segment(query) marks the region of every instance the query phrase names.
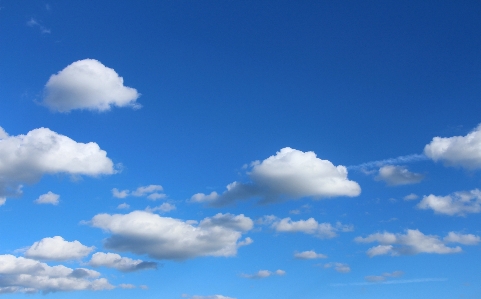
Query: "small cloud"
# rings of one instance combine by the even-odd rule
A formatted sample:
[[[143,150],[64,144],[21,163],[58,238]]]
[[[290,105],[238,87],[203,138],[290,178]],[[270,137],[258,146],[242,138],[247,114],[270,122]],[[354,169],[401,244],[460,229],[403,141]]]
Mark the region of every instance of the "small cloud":
[[[127,257],[123,257],[114,253],[110,253],[98,252],[93,254],[91,260],[89,261],[89,265],[95,267],[100,267],[100,266],[117,269],[122,272],[132,272],[142,270],[153,269],[157,269],[157,262],[148,262],[140,260],[135,260]]]
[[[123,289],[132,289],[136,288],[136,286],[132,284],[120,284],[117,286]]]
[[[351,268],[347,264],[335,262],[331,262],[324,265],[324,268],[332,268],[339,273],[343,273],[343,274],[351,272]]]
[[[139,288],[141,288],[143,290],[147,290],[148,288],[148,286],[146,285],[140,285]]]
[[[148,207],[147,206],[146,211],[153,212],[159,211],[163,213],[166,213],[172,211],[176,209],[176,206],[172,204],[168,203],[164,203],[159,206],[152,208]]]
[[[37,204],[47,204],[58,205],[59,203],[59,201],[60,195],[52,193],[50,190],[48,193],[42,195],[34,201]]]
[[[36,19],[32,18],[28,21],[27,21],[26,25],[30,27],[38,27],[41,33],[44,34],[50,34],[51,32],[51,30],[45,27],[39,23]]]
[[[419,196],[413,193],[412,193],[408,195],[406,195],[403,199],[406,201],[415,200],[419,198]]]
[[[297,251],[294,255],[294,257],[297,259],[305,259],[303,260],[312,259],[327,258],[327,256],[323,254],[317,253],[315,251],[311,250],[310,251],[306,251],[298,253]]]
[[[117,207],[117,209],[129,209],[130,207],[130,205],[126,203],[121,203],[123,204],[119,204]]]
[[[382,282],[386,280],[388,278],[395,278],[400,277],[404,275],[404,272],[402,271],[393,271],[395,272],[388,273],[384,273],[381,275],[366,276],[365,279],[366,281],[371,282]]]
[[[166,198],[166,194],[159,193],[155,192],[157,193],[153,193],[147,196],[148,199],[151,200],[155,201],[156,200]]]
[[[51,238],[44,238],[41,240],[36,242],[25,251],[25,257],[40,260],[62,261],[71,260],[77,260],[82,258],[86,256],[92,252],[95,248],[94,246],[88,247],[82,244],[77,240],[70,242],[65,240],[60,236],[55,236]]]
[[[124,190],[120,191],[116,188],[113,188],[112,191],[112,195],[117,198],[122,198],[120,199],[127,197],[129,194],[129,190]]]
[[[473,190],[469,191],[456,192],[446,196],[436,196],[432,194],[428,196],[424,196],[422,200],[418,203],[417,208],[422,209],[432,209],[435,213],[439,214],[443,214],[451,216],[464,216],[469,213],[481,213],[481,192],[478,188]]]
[[[272,272],[268,270],[259,270],[257,273],[253,274],[241,274],[241,278],[242,277],[250,279],[258,279],[270,277],[270,276],[275,275],[282,276],[286,274],[287,273],[283,270],[280,270],[280,269],[273,272]]]
[[[412,184],[415,184],[421,182],[425,176],[421,174],[417,173],[410,172],[406,167],[403,166],[387,165],[380,168],[378,176],[377,175],[375,179],[379,181],[385,181],[388,185],[393,186]]]

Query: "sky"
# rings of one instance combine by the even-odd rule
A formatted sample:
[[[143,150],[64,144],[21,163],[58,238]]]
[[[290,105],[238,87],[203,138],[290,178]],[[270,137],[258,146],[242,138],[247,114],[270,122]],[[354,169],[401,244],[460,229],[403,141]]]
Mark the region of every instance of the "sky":
[[[74,1],[0,0],[0,294],[5,298],[131,298],[204,299],[481,298],[481,113],[481,3],[477,1],[185,1]]]

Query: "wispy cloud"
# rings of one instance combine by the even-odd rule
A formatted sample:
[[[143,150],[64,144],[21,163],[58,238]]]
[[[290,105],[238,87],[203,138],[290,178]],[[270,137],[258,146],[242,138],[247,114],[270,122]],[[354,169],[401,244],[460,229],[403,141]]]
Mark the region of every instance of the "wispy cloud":
[[[359,170],[375,168],[381,167],[385,165],[402,164],[411,163],[428,160],[429,158],[423,154],[412,154],[410,155],[400,156],[398,157],[385,159],[383,160],[372,161],[356,165],[352,165],[347,167],[348,170]]]
[[[28,21],[27,21],[26,25],[30,27],[37,27],[39,28],[41,33],[43,34],[47,34],[51,33],[51,30],[45,27],[36,20],[37,19],[32,18]]]
[[[395,280],[379,282],[365,282],[343,283],[335,283],[330,285],[334,287],[353,286],[363,286],[370,285],[391,284],[400,284],[415,283],[436,282],[443,282],[448,280],[445,278],[421,278],[419,279]]]

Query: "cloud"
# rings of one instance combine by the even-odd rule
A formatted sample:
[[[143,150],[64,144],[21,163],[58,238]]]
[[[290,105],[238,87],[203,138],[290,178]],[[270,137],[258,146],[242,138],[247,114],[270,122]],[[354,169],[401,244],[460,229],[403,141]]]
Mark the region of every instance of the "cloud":
[[[117,198],[121,198],[122,199],[128,196],[129,194],[129,190],[124,190],[120,191],[116,188],[113,188],[112,191],[112,195]]]
[[[324,268],[332,268],[336,271],[340,273],[347,273],[351,272],[351,268],[347,264],[335,262],[331,262],[324,265]]]
[[[116,188],[112,188],[112,195],[117,198],[125,198],[129,196],[142,197],[146,196],[148,199],[153,200],[161,199],[166,198],[166,194],[160,193],[157,191],[163,191],[163,187],[160,185],[150,185],[146,186],[142,186],[131,192],[130,190],[126,189],[121,191]]]
[[[317,158],[315,152],[304,152],[287,147],[282,149],[274,155],[262,161],[255,161],[251,163],[252,170],[247,173],[252,182],[248,183],[233,182],[227,186],[227,190],[220,195],[214,192],[208,195],[201,193],[196,194],[191,198],[191,202],[207,202],[215,206],[221,206],[239,200],[247,199],[253,197],[260,197],[263,203],[275,202],[288,199],[296,199],[304,197],[312,197],[317,199],[324,198],[342,196],[354,197],[360,195],[361,189],[356,182],[348,180],[346,166],[334,166],[330,161]]]
[[[162,213],[166,213],[176,209],[176,206],[172,204],[168,203],[164,203],[159,206],[152,208],[148,207],[147,206],[146,211],[150,212],[154,212],[159,211]]]
[[[219,295],[203,296],[195,295],[189,298],[192,299],[236,299],[236,298],[224,296],[223,295]]]
[[[393,186],[411,184],[415,184],[420,182],[424,179],[424,175],[417,173],[413,173],[403,166],[387,165],[380,168],[378,176],[376,176],[376,180],[381,180],[387,183],[388,185]]]
[[[310,218],[306,220],[293,221],[290,217],[285,218],[281,219],[269,217],[264,219],[265,223],[272,222],[271,227],[277,231],[275,232],[299,232],[307,234],[310,234],[322,239],[326,239],[333,238],[337,236],[337,232],[348,232],[353,230],[353,226],[349,225],[344,225],[338,221],[335,226],[334,226],[329,223],[321,223],[317,222],[314,218]]]
[[[474,190],[462,192],[456,192],[446,196],[436,196],[432,194],[428,196],[424,196],[422,200],[418,203],[417,207],[420,209],[432,209],[435,213],[448,215],[453,216],[464,216],[469,213],[481,213],[481,191],[475,188]]]
[[[414,200],[418,198],[419,198],[419,196],[413,193],[412,193],[408,195],[406,195],[403,199],[406,201]]]
[[[434,161],[441,161],[448,166],[460,166],[472,170],[481,168],[481,124],[471,132],[465,136],[457,136],[445,138],[439,137],[434,137],[430,144],[425,146],[424,151],[425,155]]]
[[[98,252],[94,254],[89,262],[89,266],[98,267],[102,266],[104,267],[113,268],[123,272],[132,272],[141,270],[152,269],[157,269],[157,262],[147,262],[140,260],[135,260],[130,258],[124,257],[114,253],[108,253]]]
[[[388,278],[395,277],[395,278],[400,277],[404,275],[404,272],[400,271],[395,271],[391,273],[383,273],[382,275],[378,275],[366,276],[365,279],[366,281],[371,282],[380,282],[384,281]]]
[[[383,255],[390,254],[391,256],[406,255],[412,255],[421,253],[444,254],[458,253],[462,251],[460,246],[452,247],[446,246],[446,243],[458,243],[468,245],[474,245],[475,236],[471,235],[460,235],[453,233],[449,233],[447,237],[442,241],[438,236],[432,235],[425,235],[418,230],[407,229],[405,234],[395,234],[387,232],[372,234],[364,238],[362,237],[357,237],[353,240],[359,243],[368,243],[377,242],[381,244],[371,248],[367,251],[367,255],[371,257],[379,255]]]
[[[163,187],[160,185],[150,185],[146,186],[139,187],[134,191],[132,193],[133,196],[141,197],[154,192],[161,191],[163,190]]]
[[[286,274],[287,273],[283,270],[280,270],[280,269],[273,272],[272,272],[268,270],[260,270],[257,272],[253,274],[241,274],[241,278],[242,277],[250,279],[258,279],[270,277],[270,276],[275,275],[282,276]]]
[[[151,257],[159,260],[164,259],[183,260],[203,256],[236,256],[238,247],[245,244],[239,242],[242,234],[252,229],[253,221],[244,215],[220,214],[204,219],[197,225],[189,221],[184,221],[168,217],[164,217],[144,211],[134,211],[128,214],[99,214],[93,217],[90,224],[112,234],[105,242],[105,248],[123,252],[129,251],[138,254],[146,254]]]
[[[9,136],[7,132],[1,127],[0,128],[0,140],[3,139],[5,139]]]
[[[50,191],[49,192],[40,196],[35,200],[34,201],[35,203],[40,204],[47,204],[58,205],[60,196],[57,194],[55,194]]]
[[[117,286],[123,289],[132,289],[136,288],[136,286],[132,284],[120,284]]]
[[[94,291],[103,290],[107,290],[115,288],[104,278],[97,278],[101,275],[96,271],[83,268],[72,269],[61,265],[51,267],[46,264],[31,259],[9,255],[0,255],[0,293],[34,293],[41,292],[46,293],[64,291],[71,291],[90,290]]]
[[[297,259],[304,259],[304,260],[308,259],[312,259],[327,258],[327,256],[323,254],[317,253],[315,251],[311,250],[310,251],[298,252],[295,253],[294,256]]]
[[[472,234],[462,234],[454,232],[449,232],[447,236],[442,239],[446,243],[459,243],[465,245],[476,245],[481,242],[481,238]]]
[[[126,203],[121,203],[123,204],[119,204],[117,207],[117,209],[129,209],[130,207],[130,205]]]
[[[136,101],[140,95],[134,88],[124,86],[123,82],[123,78],[118,75],[115,70],[107,67],[97,60],[91,59],[85,59],[74,62],[56,74],[51,76],[45,86],[43,102],[42,103],[53,111],[60,112],[68,112],[75,109],[87,109],[102,112],[110,110],[112,106],[123,107],[131,107],[136,109],[142,107]]]
[[[39,23],[36,19],[32,18],[28,21],[27,21],[26,25],[30,27],[38,27],[41,33],[44,34],[50,34],[51,32],[51,30],[45,27]]]
[[[89,254],[93,251],[95,247],[88,247],[82,244],[77,240],[70,242],[65,240],[60,236],[55,236],[51,238],[44,238],[41,240],[36,242],[30,247],[25,251],[25,256],[28,258],[43,260],[61,261],[70,260],[81,259]]]
[[[107,157],[107,153],[103,150],[94,142],[84,143],[80,143],[73,140],[68,137],[54,132],[47,128],[39,128],[28,132],[27,135],[9,136],[0,140],[0,196],[13,196],[21,194],[21,184],[26,183],[31,184],[39,181],[42,176],[46,174],[54,174],[63,173],[73,175],[81,175],[96,176],[104,174],[111,174],[115,173],[112,161]]]
[[[423,154],[411,154],[413,155],[398,156],[400,157],[386,159],[382,160],[372,161],[364,163],[357,165],[352,165],[347,167],[348,170],[367,170],[373,168],[377,168],[381,167],[385,165],[404,164],[415,162],[423,161],[429,159]]]

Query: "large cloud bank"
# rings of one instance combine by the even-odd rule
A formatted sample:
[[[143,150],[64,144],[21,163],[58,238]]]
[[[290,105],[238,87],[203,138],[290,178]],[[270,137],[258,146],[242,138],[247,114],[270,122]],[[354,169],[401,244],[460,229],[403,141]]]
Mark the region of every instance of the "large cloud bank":
[[[425,146],[424,151],[425,155],[435,161],[441,161],[450,166],[460,166],[472,170],[481,168],[481,124],[477,128],[465,136],[457,136],[445,138],[439,137],[434,137],[430,144]]]
[[[105,111],[110,110],[112,106],[122,107],[129,106],[135,108],[140,108],[136,101],[140,95],[136,89],[124,86],[123,79],[112,69],[107,67],[97,60],[91,59],[84,59],[72,63],[58,73],[51,76],[45,87],[45,95],[42,103],[52,110],[60,112],[68,112],[75,109],[84,109],[100,111]]]
[[[84,175],[95,176],[105,174],[112,174],[115,172],[113,162],[107,157],[107,153],[103,150],[95,142],[84,143],[80,143],[73,140],[68,137],[54,132],[47,128],[39,128],[31,131],[24,135],[0,137],[0,197],[17,195],[22,192],[19,189],[21,184],[26,183],[35,183],[45,174],[51,174],[64,173],[74,175]]]
[[[0,255],[0,294],[5,293],[32,293],[41,292],[45,293],[62,291],[99,290],[106,290],[114,288],[105,278],[97,278],[101,275],[96,271],[83,268],[72,269],[62,265],[52,266],[31,259],[9,255]]]
[[[376,242],[380,244],[380,245],[371,248],[367,251],[367,255],[371,257],[379,255],[390,255],[394,256],[401,255],[410,255],[422,253],[443,254],[459,253],[463,250],[460,246],[450,247],[445,244],[450,243],[458,243],[468,245],[475,245],[479,241],[479,237],[472,235],[466,235],[450,232],[442,241],[438,236],[432,235],[426,235],[418,230],[414,230],[408,229],[405,234],[397,233],[397,234],[386,232],[372,234],[364,238],[360,237],[355,238],[355,241],[359,243],[371,243]]]
[[[134,211],[128,214],[97,214],[91,221],[91,225],[102,229],[112,234],[105,242],[105,247],[116,251],[131,252],[138,254],[146,254],[155,259],[168,259],[181,260],[203,256],[235,256],[239,246],[250,244],[253,241],[249,238],[243,241],[239,241],[243,234],[253,228],[253,221],[244,215],[218,214],[213,217],[206,218],[196,225],[191,221],[184,221],[168,217],[164,217],[144,211]]]
[[[253,183],[233,182],[227,186],[227,190],[221,194],[214,192],[208,195],[201,193],[193,195],[190,201],[197,202],[207,202],[215,206],[220,206],[251,197],[261,197],[263,202],[273,202],[288,199],[297,199],[303,197],[324,198],[328,197],[345,196],[353,197],[360,195],[361,189],[356,182],[348,180],[346,166],[334,166],[330,161],[319,159],[314,152],[304,152],[287,147],[282,149],[274,155],[264,160],[251,163],[252,169],[248,174]]]

